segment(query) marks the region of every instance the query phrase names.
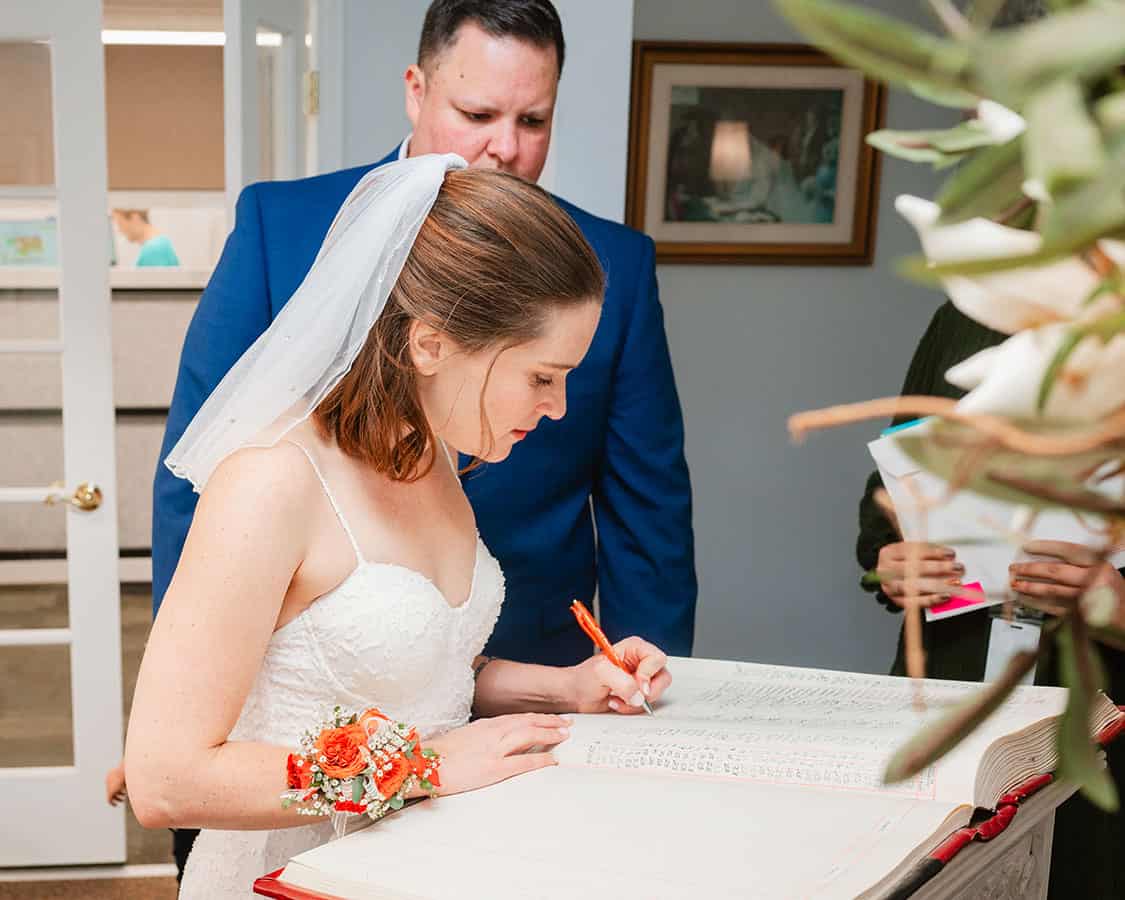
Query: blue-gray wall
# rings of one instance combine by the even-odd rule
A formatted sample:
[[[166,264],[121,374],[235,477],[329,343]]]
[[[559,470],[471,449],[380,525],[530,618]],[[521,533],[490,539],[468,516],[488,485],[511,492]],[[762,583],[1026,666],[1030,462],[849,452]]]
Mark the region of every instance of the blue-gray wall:
[[[685,414],[688,458],[695,492],[695,529],[700,590],[696,654],[881,673],[889,670],[901,616],[888,614],[858,587],[859,572],[854,557],[858,500],[871,465],[865,444],[879,426],[861,426],[815,435],[803,446],[790,443],[785,419],[796,411],[897,393],[913,350],[941,296],[901,281],[892,271],[893,260],[918,249],[912,231],[893,213],[893,198],[901,192],[931,194],[936,183],[927,169],[884,159],[875,261],[872,267],[661,266],[658,271],[672,355]],[[766,0],[636,0],[634,30],[635,39],[753,42],[803,42]],[[887,123],[896,128],[933,127],[941,112],[900,92],[890,93]],[[911,5],[886,0],[868,5],[903,10]]]

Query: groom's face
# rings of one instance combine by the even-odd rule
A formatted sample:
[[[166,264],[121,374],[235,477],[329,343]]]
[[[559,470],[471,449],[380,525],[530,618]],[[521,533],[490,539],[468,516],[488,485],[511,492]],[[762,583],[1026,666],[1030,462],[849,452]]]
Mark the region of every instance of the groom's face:
[[[454,43],[428,62],[424,70],[413,64],[406,72],[406,110],[413,127],[408,155],[455,152],[465,158],[472,167],[499,169],[533,182],[539,180],[548,152],[559,74],[554,46],[542,47],[513,37],[494,37],[470,22],[461,27]]]

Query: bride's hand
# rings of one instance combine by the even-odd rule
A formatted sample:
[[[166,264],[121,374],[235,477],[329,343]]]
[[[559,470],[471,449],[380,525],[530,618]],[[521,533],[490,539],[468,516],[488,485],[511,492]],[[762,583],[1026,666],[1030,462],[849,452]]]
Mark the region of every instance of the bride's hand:
[[[609,711],[625,714],[643,713],[642,697],[651,703],[658,699],[671,683],[671,675],[666,668],[667,657],[660,649],[638,637],[629,637],[613,645],[616,655],[634,674],[630,675],[614,665],[602,654],[595,655],[573,668],[575,711],[582,713],[602,713]]]
[[[439,795],[448,795],[477,789],[529,771],[557,764],[549,749],[567,738],[570,721],[558,715],[532,714],[512,714],[482,719],[425,742],[441,756]]]

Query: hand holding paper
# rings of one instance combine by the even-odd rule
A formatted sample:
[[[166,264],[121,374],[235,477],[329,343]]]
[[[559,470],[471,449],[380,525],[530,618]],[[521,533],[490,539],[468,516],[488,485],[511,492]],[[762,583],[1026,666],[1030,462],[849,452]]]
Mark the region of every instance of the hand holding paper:
[[[868,444],[894,507],[904,542],[921,542],[953,549],[964,578],[977,582],[986,598],[975,598],[978,602],[959,606],[958,612],[1000,603],[1011,588],[1011,579],[1018,571],[1031,586],[1019,592],[1032,597],[1063,599],[1077,574],[1061,565],[1077,565],[1075,551],[1092,556],[1090,548],[1103,541],[1096,518],[1085,524],[1068,510],[1045,509],[1030,517],[1029,511],[1011,503],[962,490],[947,498],[949,484],[941,478],[921,468],[900,446],[893,432]],[[1034,547],[1050,547],[1058,552],[1048,553],[1063,561],[1025,560],[1019,552],[1020,543],[1030,539],[1026,552],[1037,553]],[[922,590],[931,604],[946,592],[942,590]],[[925,421],[909,426],[912,435],[930,426]],[[885,561],[891,571],[896,571],[881,552],[877,569],[882,573]],[[884,549],[893,557],[904,544],[893,544]],[[928,621],[942,611],[927,609]],[[939,587],[924,582],[922,589]],[[1062,552],[1061,547],[1080,548]],[[1107,482],[1100,489],[1113,489]],[[1009,571],[1010,566],[1034,568],[1020,568]]]
[[[1120,572],[1088,547],[1067,541],[1031,541],[1023,548],[1025,553],[1041,557],[1041,560],[1015,562],[1010,566],[1011,586],[1028,604],[1058,615],[1074,604],[1087,589],[1099,586],[1106,586],[1119,598],[1125,599],[1125,581]]]
[[[927,606],[949,598],[956,592],[961,583],[964,567],[956,558],[956,551],[950,547],[934,544],[903,541],[886,545],[880,551],[876,567],[883,592],[895,603],[902,605],[908,595],[917,597],[922,604]]]

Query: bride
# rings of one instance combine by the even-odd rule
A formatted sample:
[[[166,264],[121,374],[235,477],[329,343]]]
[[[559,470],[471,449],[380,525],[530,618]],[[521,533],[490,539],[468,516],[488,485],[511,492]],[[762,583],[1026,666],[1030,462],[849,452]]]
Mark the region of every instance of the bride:
[[[287,756],[328,709],[379,707],[395,719],[414,724],[427,744],[442,755],[441,793],[467,791],[553,763],[550,748],[567,738],[566,711],[636,713],[644,695],[656,699],[670,683],[663,652],[636,637],[615,646],[635,674],[630,676],[597,655],[570,669],[530,665],[480,657],[504,596],[503,573],[480,539],[454,463],[458,452],[497,463],[545,416],[556,420],[566,413],[565,378],[585,356],[598,322],[604,279],[598,260],[576,226],[541,189],[501,173],[466,169],[459,156],[418,156],[366,174],[342,206],[307,277],[283,310],[212,394],[165,462],[202,493],[181,561],[152,630],[136,689],[126,744],[126,772],[133,809],[143,826],[204,828],[186,865],[181,898],[249,897],[255,879],[332,836],[331,825],[282,808]]]

